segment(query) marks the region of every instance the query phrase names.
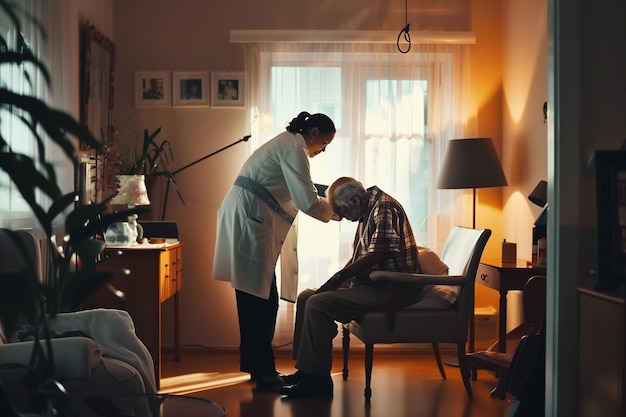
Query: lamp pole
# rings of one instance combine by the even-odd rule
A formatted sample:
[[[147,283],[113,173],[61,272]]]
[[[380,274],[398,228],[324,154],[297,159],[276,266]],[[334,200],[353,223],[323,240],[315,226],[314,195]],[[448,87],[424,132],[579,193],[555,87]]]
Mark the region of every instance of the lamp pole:
[[[171,173],[175,176],[178,173],[183,171],[192,166],[225,150],[241,142],[245,142],[250,139],[251,135],[246,135],[240,139],[211,153],[176,170]],[[169,191],[170,181],[168,180],[167,182],[162,213],[161,216],[161,221],[164,221],[166,212]]]
[[[476,229],[476,203],[477,191],[476,187],[473,187],[473,211],[472,228],[475,229]]]

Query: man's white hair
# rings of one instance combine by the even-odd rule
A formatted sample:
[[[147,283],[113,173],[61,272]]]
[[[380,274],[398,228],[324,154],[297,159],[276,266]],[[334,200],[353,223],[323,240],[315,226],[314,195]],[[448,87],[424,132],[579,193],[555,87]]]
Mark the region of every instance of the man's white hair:
[[[333,204],[337,207],[350,207],[352,204],[352,197],[357,196],[362,199],[366,191],[362,183],[353,178],[347,177],[343,177],[336,181],[337,185],[333,189]]]

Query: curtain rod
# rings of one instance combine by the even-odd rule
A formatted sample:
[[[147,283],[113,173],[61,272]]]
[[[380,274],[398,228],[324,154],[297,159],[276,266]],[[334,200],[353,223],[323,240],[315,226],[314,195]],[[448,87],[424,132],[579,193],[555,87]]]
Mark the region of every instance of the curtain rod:
[[[398,34],[394,31],[350,30],[230,30],[230,43],[270,43],[274,42],[297,43],[396,43]],[[475,44],[475,32],[457,31],[417,31],[411,33],[411,43],[444,44]]]

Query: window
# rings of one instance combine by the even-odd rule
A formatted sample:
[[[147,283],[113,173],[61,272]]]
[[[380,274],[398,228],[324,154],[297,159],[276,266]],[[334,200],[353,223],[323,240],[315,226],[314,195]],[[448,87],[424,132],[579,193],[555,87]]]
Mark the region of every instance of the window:
[[[57,40],[58,34],[51,34],[50,39],[41,30],[39,23],[44,27],[49,27],[47,18],[58,23],[58,10],[53,7],[49,10],[47,2],[25,0],[20,4],[22,13],[17,16],[21,18],[21,31],[27,40],[33,54],[45,64],[51,76],[56,91],[63,91],[62,84],[54,82],[63,79],[62,69],[56,67],[62,59],[49,59],[52,54],[60,54],[63,43]],[[0,79],[3,87],[17,93],[38,97],[53,106],[63,103],[62,94],[57,93],[55,101],[50,95],[50,87],[40,71],[29,63],[18,65],[0,65]],[[15,228],[38,228],[32,212],[4,171],[0,170],[0,227]],[[0,105],[0,135],[13,152],[32,156],[41,151],[30,130],[16,115],[15,110]],[[51,145],[51,141],[47,139],[44,145],[46,159],[54,164],[59,185],[68,191],[73,185],[73,174],[72,165],[60,150]],[[0,18],[0,30],[10,49],[15,48],[16,42],[15,28],[4,14]],[[43,193],[36,197],[45,206]],[[65,48],[66,54],[70,48]]]
[[[376,185],[397,199],[406,209],[418,243],[438,251],[450,224],[458,223],[459,205],[455,197],[439,192],[436,188],[437,171],[447,140],[472,134],[468,123],[473,113],[469,91],[471,70],[471,48],[447,45],[424,48],[421,53],[399,54],[394,45],[269,43],[250,45],[247,49],[246,75],[253,77],[251,120],[253,128],[251,147],[255,148],[284,129],[287,123],[301,111],[325,113],[333,119],[337,128],[337,134],[325,153],[310,159],[313,180],[317,183],[329,184],[341,176],[354,176],[367,187]],[[318,287],[343,266],[351,256],[353,238],[356,224],[348,221],[322,223],[301,213],[297,217],[299,290]],[[276,343],[290,341],[292,305],[281,307]]]
[[[4,171],[0,171],[0,227],[32,227],[30,208],[10,181],[9,177]],[[19,110],[2,106],[0,110],[0,135],[13,152],[32,156],[36,150],[28,128],[19,118],[17,114]],[[33,74],[32,66],[25,68],[28,64],[20,65],[5,65],[0,65],[0,77],[2,84],[17,94],[34,95],[38,94],[37,85],[37,77],[29,81],[24,75],[25,70]],[[0,23],[0,31],[7,42],[9,49],[15,49],[17,33],[11,23],[3,19]]]

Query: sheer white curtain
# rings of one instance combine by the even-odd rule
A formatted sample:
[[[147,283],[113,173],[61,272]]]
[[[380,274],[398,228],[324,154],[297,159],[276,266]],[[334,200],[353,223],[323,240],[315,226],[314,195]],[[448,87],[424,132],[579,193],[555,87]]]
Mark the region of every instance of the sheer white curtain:
[[[326,42],[244,42],[246,83],[253,149],[283,130],[288,122],[301,111],[325,113],[333,119],[337,128],[336,137],[325,153],[310,159],[313,181],[328,185],[340,176],[352,176],[363,182],[366,187],[377,185],[400,201],[406,210],[419,243],[439,251],[451,224],[465,224],[462,218],[463,192],[436,189],[437,174],[448,139],[474,136],[476,107],[473,98],[473,42],[455,43],[413,43],[409,54],[398,53],[395,43],[367,42]],[[355,224],[347,221],[322,223],[300,213],[297,220],[298,235],[299,289],[318,286],[344,265],[351,255]],[[286,331],[277,330],[278,344],[290,336],[290,307],[281,312],[279,323],[286,323]]]
[[[50,84],[46,81],[42,73],[29,64],[18,66],[3,65],[0,69],[0,78],[5,86],[13,91],[38,97],[54,107],[67,109],[70,101],[65,92],[68,81],[63,78],[67,71],[64,63],[70,63],[69,35],[66,29],[68,25],[60,22],[62,0],[24,0],[19,3],[22,31],[36,57],[46,65],[50,74]],[[38,225],[27,205],[13,186],[4,172],[0,172],[0,227],[38,229]],[[0,132],[14,152],[32,155],[38,151],[34,140],[26,126],[10,114],[9,109],[3,108],[0,112]],[[74,176],[72,165],[49,140],[45,145],[48,160],[54,163],[60,187],[67,192],[73,189]],[[9,21],[4,18],[0,20],[0,30],[8,42],[15,42],[15,33]],[[38,196],[42,204],[47,205],[44,194]],[[30,81],[24,75],[24,71],[28,72]],[[35,21],[40,23],[44,31],[37,25]],[[57,28],[53,32],[50,28]]]

